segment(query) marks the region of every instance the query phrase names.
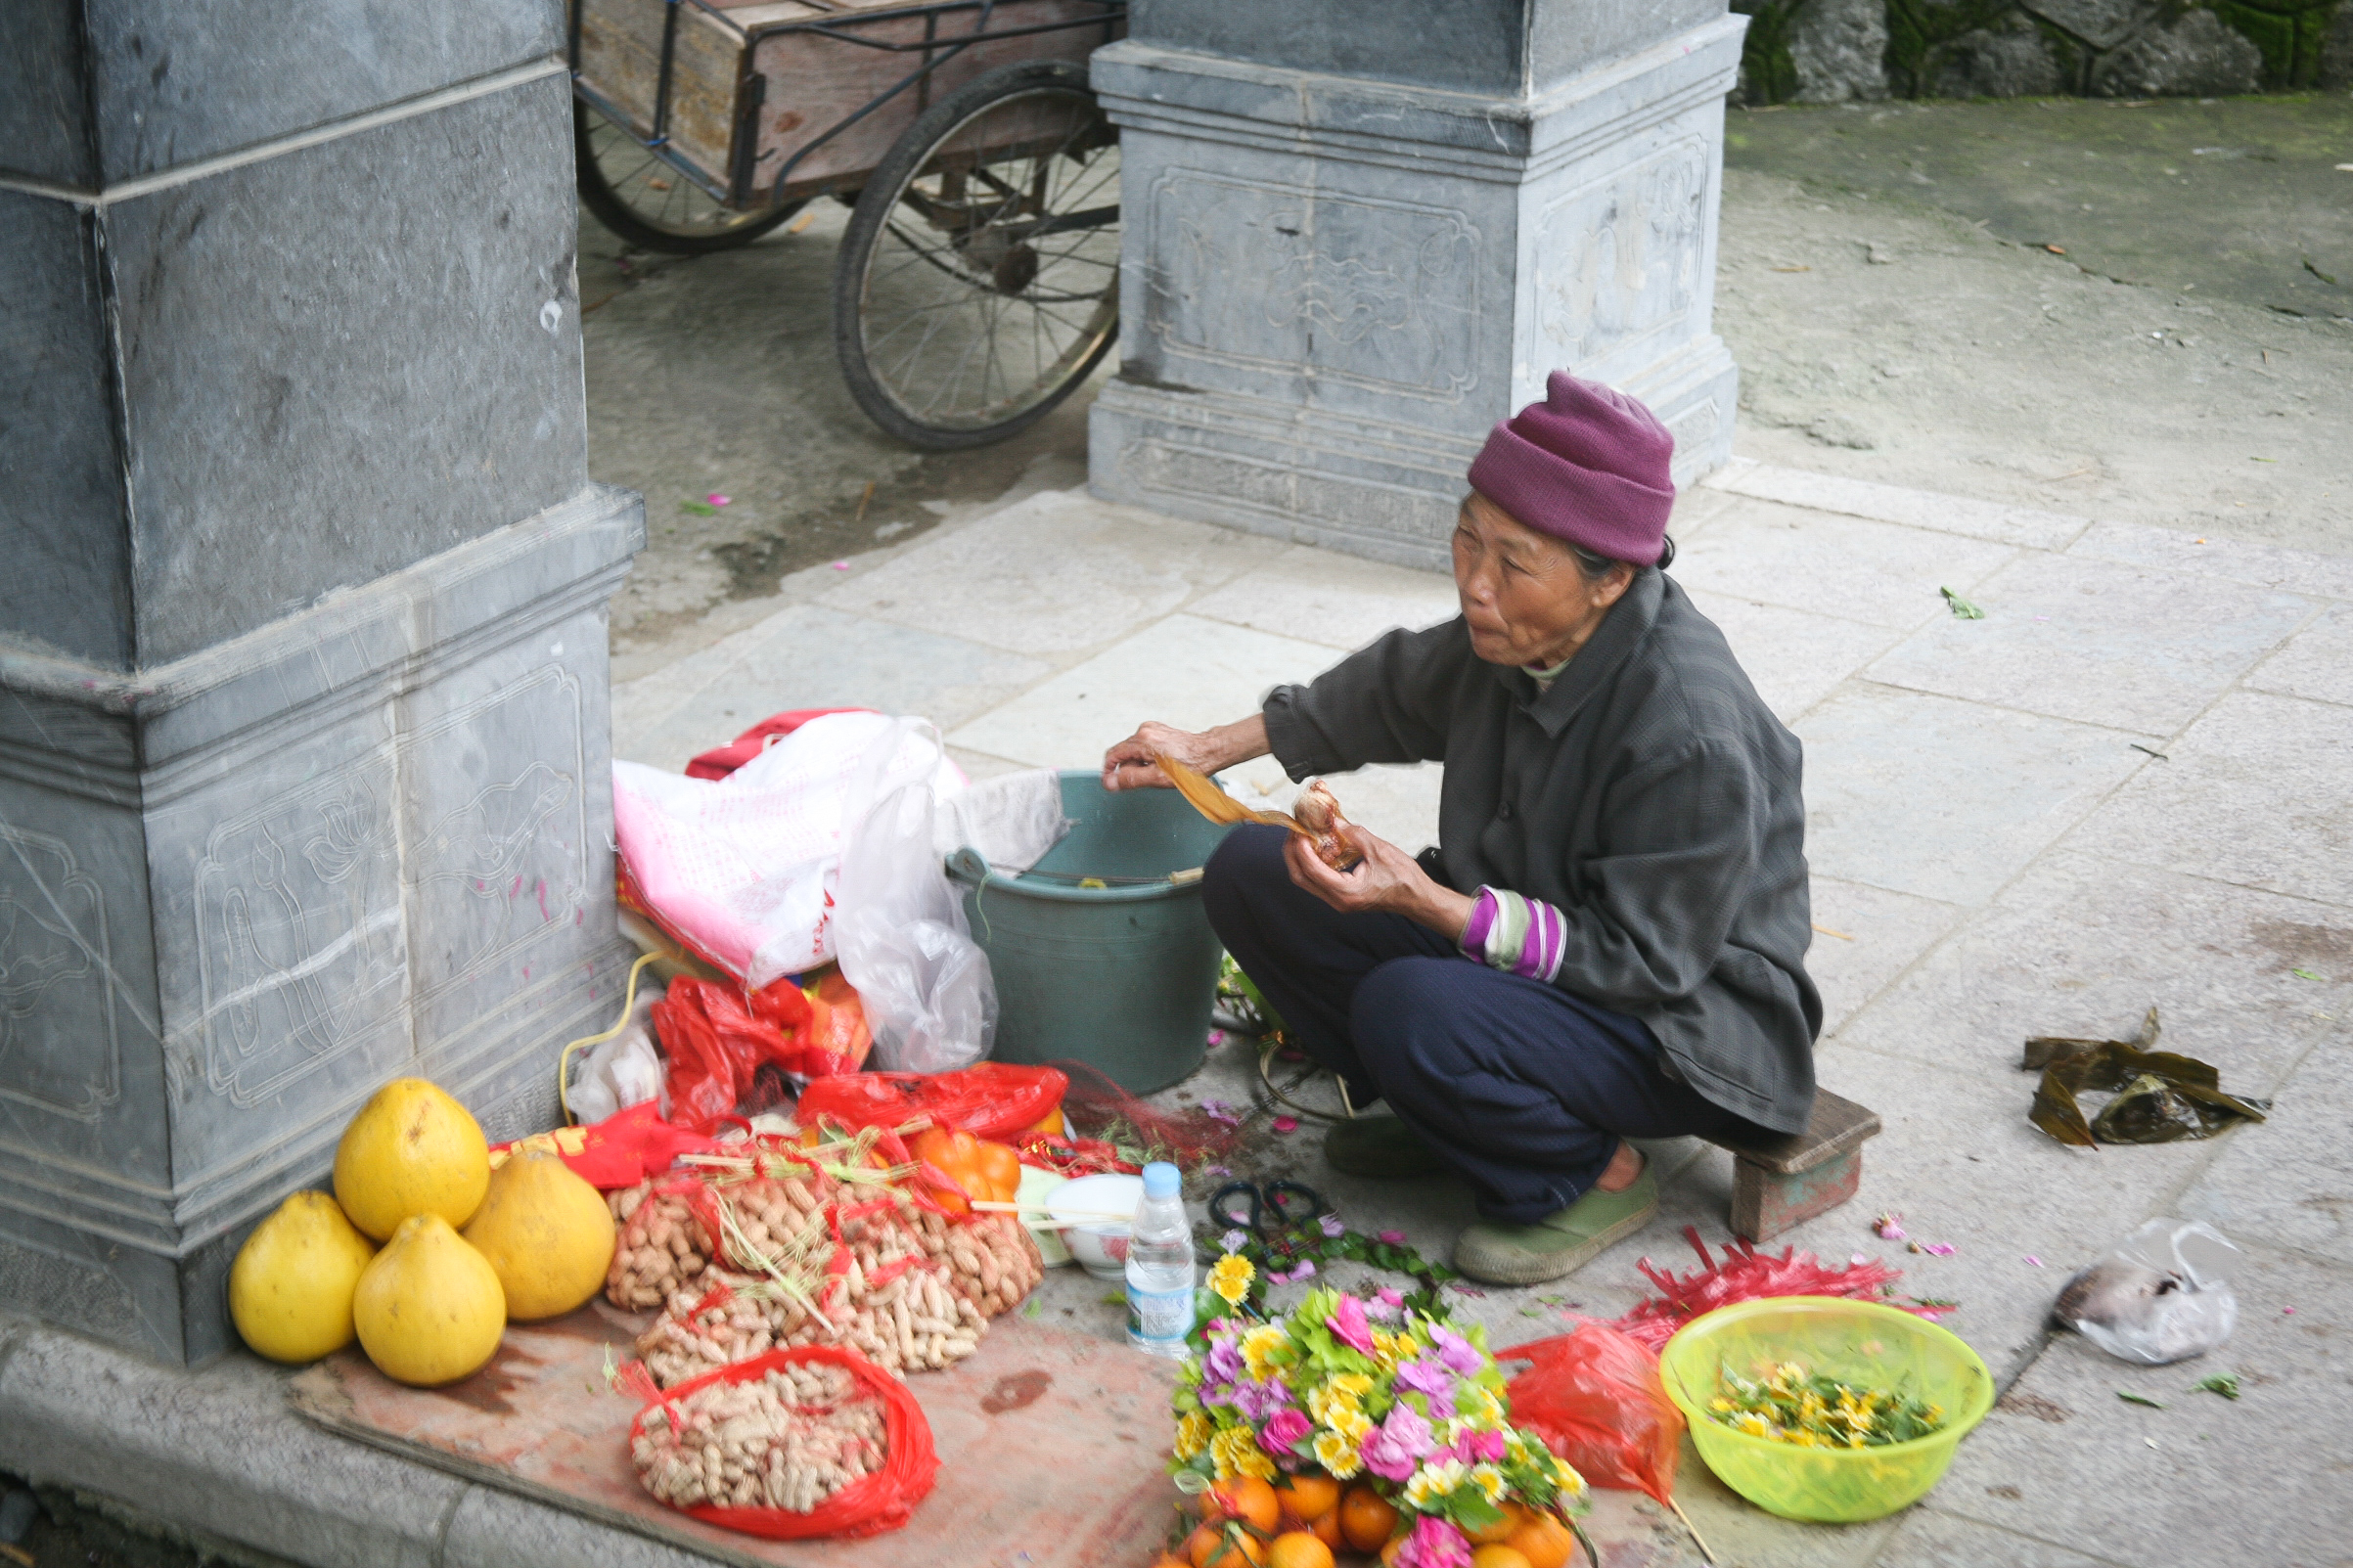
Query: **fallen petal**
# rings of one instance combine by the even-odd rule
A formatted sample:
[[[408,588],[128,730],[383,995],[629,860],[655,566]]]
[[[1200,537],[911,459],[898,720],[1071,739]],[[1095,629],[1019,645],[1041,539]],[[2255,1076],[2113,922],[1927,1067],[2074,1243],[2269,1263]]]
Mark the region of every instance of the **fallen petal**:
[[[1286,1134],[1295,1131],[1299,1125],[1296,1118],[1289,1116],[1279,1116],[1274,1118],[1271,1124],[1274,1131],[1279,1134]]]
[[[1384,1243],[1392,1245],[1400,1245],[1406,1242],[1407,1238],[1406,1233],[1397,1230],[1383,1230],[1378,1233],[1378,1239]]]

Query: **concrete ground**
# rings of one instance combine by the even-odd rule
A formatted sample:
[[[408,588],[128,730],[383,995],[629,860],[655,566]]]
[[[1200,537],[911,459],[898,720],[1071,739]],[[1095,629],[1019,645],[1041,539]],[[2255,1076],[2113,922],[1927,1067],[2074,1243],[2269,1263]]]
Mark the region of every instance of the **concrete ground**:
[[[2077,100],[1839,106],[1730,113],[1716,325],[1742,367],[1741,453],[1777,464],[2331,554],[2353,549],[2345,519],[2353,495],[2353,97],[2127,104]]]

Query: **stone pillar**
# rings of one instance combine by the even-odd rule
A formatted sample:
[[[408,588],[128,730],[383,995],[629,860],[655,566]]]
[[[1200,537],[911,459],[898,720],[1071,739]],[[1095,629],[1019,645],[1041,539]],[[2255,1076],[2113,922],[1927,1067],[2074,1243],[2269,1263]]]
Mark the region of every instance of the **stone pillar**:
[[[555,1050],[607,1019],[620,969],[611,902],[606,605],[643,536],[638,498],[587,482],[569,112],[557,6],[536,0],[418,0],[363,8],[279,0],[21,0],[0,50],[0,1304],[168,1360],[197,1363],[232,1345],[223,1277],[241,1235],[290,1189],[323,1179],[349,1113],[389,1077],[419,1073],[450,1087],[497,1139],[555,1121]]]
[[[1644,398],[1677,436],[1676,477],[1686,484],[1729,455],[1738,370],[1711,327],[1724,99],[1737,77],[1743,22],[1717,0],[1302,0],[1239,23],[1229,0],[1137,0],[1128,38],[1095,54],[1092,79],[1122,132],[1122,374],[1103,388],[1091,418],[1092,485],[1104,497],[1410,564],[1440,564],[1469,464],[1493,423],[1539,396],[1553,368],[1610,382]]]

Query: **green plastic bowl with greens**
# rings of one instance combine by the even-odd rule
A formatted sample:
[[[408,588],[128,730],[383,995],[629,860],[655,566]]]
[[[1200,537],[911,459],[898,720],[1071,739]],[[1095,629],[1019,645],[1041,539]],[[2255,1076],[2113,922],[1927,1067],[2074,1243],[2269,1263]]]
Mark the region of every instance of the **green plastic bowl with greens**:
[[[1883,1517],[1920,1500],[1941,1479],[1962,1438],[1985,1416],[1995,1400],[1994,1379],[1978,1355],[1953,1333],[1911,1314],[1878,1303],[1797,1295],[1738,1303],[1701,1316],[1679,1329],[1660,1352],[1661,1374],[1667,1393],[1686,1417],[1700,1457],[1727,1486],[1772,1513],[1811,1522],[1857,1522]],[[1740,1431],[1718,1419],[1712,1409],[1727,1373],[1759,1380],[1791,1363],[1862,1389],[1878,1390],[1942,1407],[1942,1425],[1912,1441],[1863,1448],[1803,1447]]]

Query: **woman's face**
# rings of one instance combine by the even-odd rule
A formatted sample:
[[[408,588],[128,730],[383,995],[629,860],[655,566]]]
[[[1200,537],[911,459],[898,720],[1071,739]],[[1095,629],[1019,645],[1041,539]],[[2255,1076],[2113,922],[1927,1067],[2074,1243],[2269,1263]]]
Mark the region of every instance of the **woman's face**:
[[[1590,637],[1632,581],[1634,568],[1620,562],[1597,581],[1589,581],[1569,548],[1524,525],[1475,491],[1464,500],[1452,541],[1453,567],[1461,606],[1478,658],[1500,665],[1549,667],[1570,657]]]

